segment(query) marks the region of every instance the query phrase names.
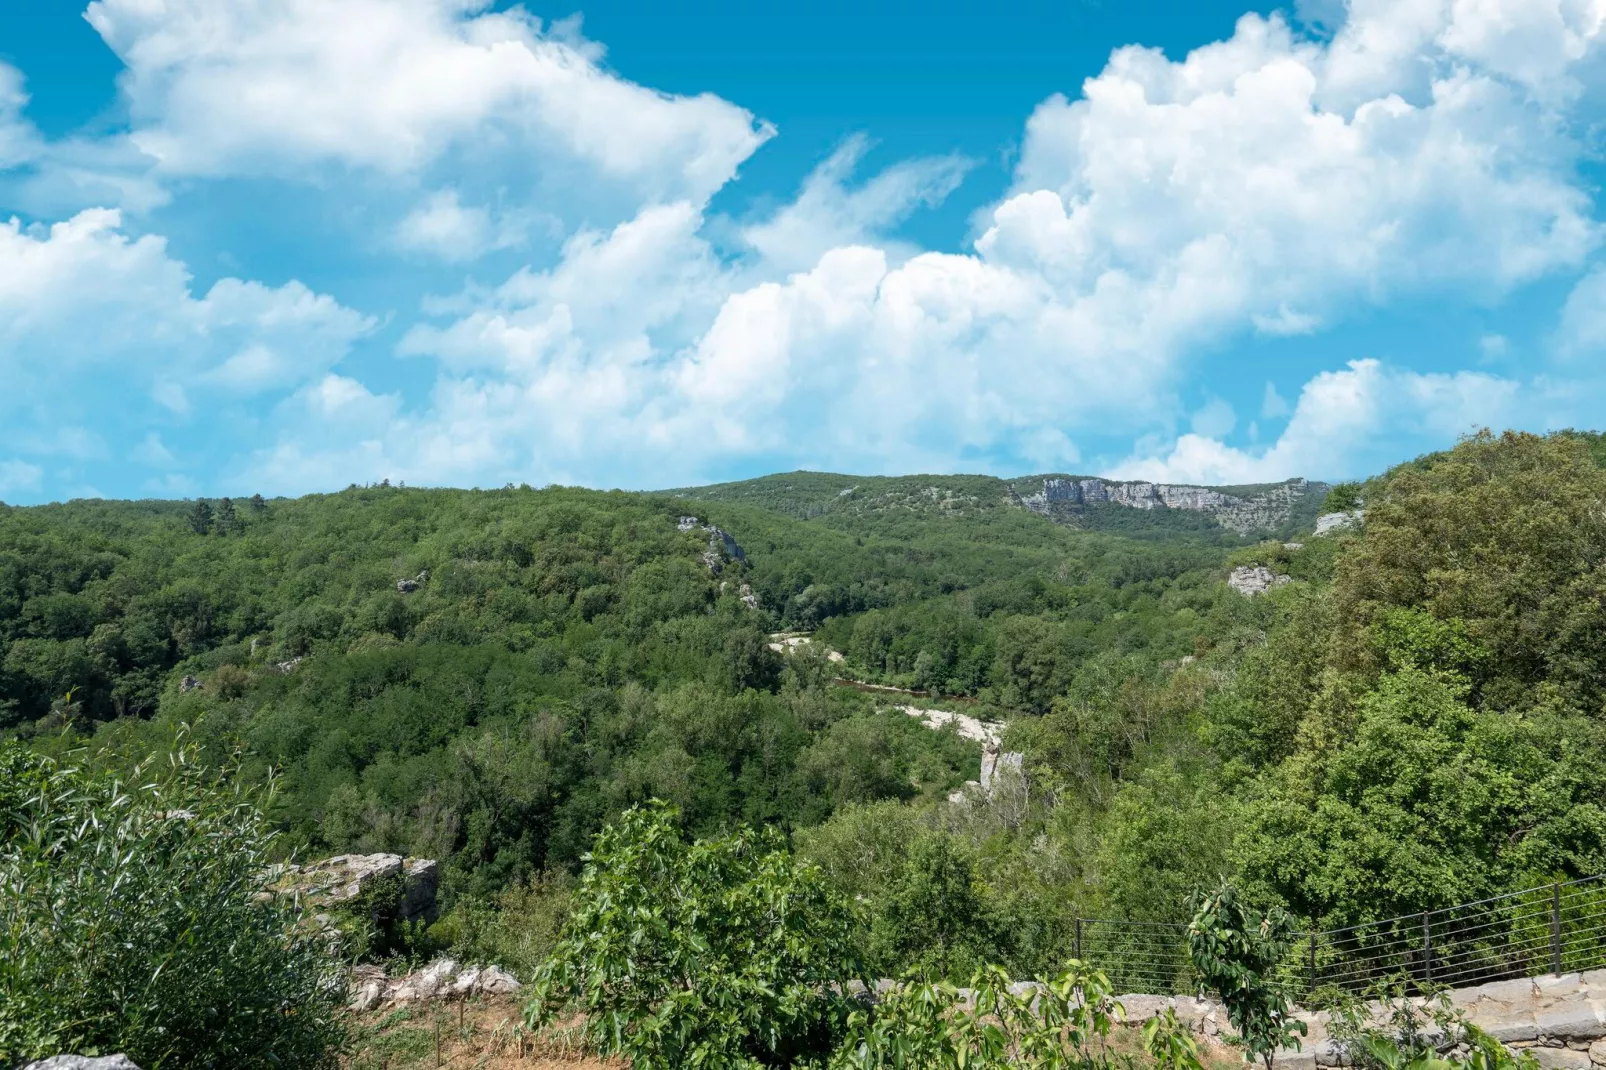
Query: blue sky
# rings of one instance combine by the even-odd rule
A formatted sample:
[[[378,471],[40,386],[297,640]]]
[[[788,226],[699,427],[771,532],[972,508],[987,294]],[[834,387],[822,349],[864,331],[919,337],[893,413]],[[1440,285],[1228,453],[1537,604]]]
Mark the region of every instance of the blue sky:
[[[1481,427],[1601,426],[1606,300],[1599,188],[1606,0],[1319,0],[1285,8],[1227,3],[896,4],[600,4],[577,10],[439,0],[105,0],[13,6],[0,23],[0,430],[0,500],[297,493],[388,479],[417,484],[661,487],[804,467],[856,472],[1060,470],[1201,483],[1360,476]]]

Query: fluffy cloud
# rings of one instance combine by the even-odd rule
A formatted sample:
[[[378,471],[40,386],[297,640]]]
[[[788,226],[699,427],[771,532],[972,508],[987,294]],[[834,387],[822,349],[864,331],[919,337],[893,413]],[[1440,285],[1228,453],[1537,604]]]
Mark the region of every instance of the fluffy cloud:
[[[921,208],[938,205],[957,189],[972,163],[957,156],[914,159],[891,166],[856,189],[848,184],[870,146],[867,137],[857,136],[850,139],[809,175],[796,199],[768,217],[741,229],[741,241],[756,251],[770,268],[782,271],[807,270],[832,248],[876,240]]]
[[[770,279],[718,259],[703,239],[699,200],[649,206],[611,231],[578,234],[554,269],[522,272],[444,325],[412,330],[403,351],[439,359],[443,372],[428,409],[381,450],[414,478],[463,479],[475,471],[641,483],[680,481],[732,456],[889,469],[987,464],[996,457],[1075,461],[1081,428],[1140,435],[1183,416],[1170,395],[1204,343],[1242,332],[1305,334],[1342,318],[1352,306],[1455,291],[1492,298],[1544,274],[1579,267],[1600,240],[1590,200],[1573,171],[1581,152],[1559,110],[1578,93],[1575,74],[1592,56],[1599,20],[1568,6],[1540,67],[1517,62],[1538,23],[1505,0],[1375,5],[1367,0],[1327,45],[1298,36],[1279,17],[1244,16],[1232,37],[1172,62],[1153,49],[1122,48],[1077,101],[1052,97],[1030,117],[1013,191],[981,217],[973,253],[911,253],[878,237],[915,205],[947,195],[964,171],[957,161],[919,161],[891,169],[855,191],[846,186],[864,145],[851,141],[807,181],[795,203],[740,231]],[[1356,453],[1397,421],[1446,435],[1503,412],[1514,386],[1482,375],[1421,376],[1364,362],[1311,383],[1278,445],[1251,455],[1196,430],[1164,457],[1129,462],[1127,470],[1235,480],[1332,463],[1323,436]],[[1219,404],[1199,418],[1203,433],[1229,428],[1231,411]],[[1340,401],[1393,393],[1392,408]]]
[[[43,471],[39,466],[15,459],[0,459],[0,494],[9,494],[38,491],[42,482]]]
[[[1322,373],[1305,385],[1286,429],[1274,445],[1259,451],[1236,449],[1204,434],[1186,434],[1163,456],[1128,459],[1111,472],[1118,477],[1165,482],[1235,484],[1279,481],[1293,476],[1342,477],[1369,474],[1400,460],[1402,448],[1431,448],[1448,444],[1457,436],[1485,426],[1502,426],[1531,417],[1519,383],[1479,373],[1419,374],[1368,359],[1350,362],[1344,370]]]
[[[178,462],[151,428],[178,425],[205,403],[205,452],[221,449],[239,419],[219,419],[220,407],[273,392],[286,392],[338,362],[356,339],[372,330],[373,321],[294,281],[277,288],[231,278],[221,279],[202,295],[193,294],[186,266],[169,256],[164,242],[156,236],[133,237],[123,231],[116,210],[90,210],[48,227],[26,227],[14,219],[0,226],[0,371],[9,387],[0,398],[0,447],[33,457],[0,462],[0,492],[38,493],[48,463],[52,486],[78,481],[82,463],[123,455],[141,466],[167,468]],[[95,433],[65,423],[67,419],[89,420]],[[121,449],[108,450],[103,434],[121,442]],[[35,425],[53,429],[48,438],[28,430]]]
[[[1244,16],[1231,36],[1173,61],[1155,49],[1121,48],[1075,98],[1052,96],[1030,115],[1009,191],[974,217],[976,240],[962,252],[918,251],[888,237],[913,212],[949,197],[970,166],[957,158],[908,160],[856,182],[867,143],[854,138],[807,177],[793,202],[762,215],[709,216],[709,201],[772,131],[743,108],[716,98],[663,95],[612,75],[575,29],[474,0],[96,0],[87,17],[128,66],[121,84],[132,127],[125,137],[78,149],[98,190],[136,153],[171,188],[226,175],[310,182],[335,200],[372,187],[381,247],[459,264],[530,249],[526,267],[399,311],[400,355],[436,378],[426,399],[381,391],[334,365],[374,321],[304,287],[226,279],[199,296],[159,238],[126,235],[115,212],[87,211],[48,231],[0,227],[0,337],[40,381],[92,364],[137,385],[155,411],[181,421],[214,398],[276,392],[271,444],[236,463],[279,490],[375,478],[464,483],[561,480],[642,485],[686,482],[739,459],[860,469],[1069,467],[1089,452],[1086,440],[1193,432],[1124,462],[1122,472],[1175,479],[1242,481],[1372,463],[1373,443],[1448,437],[1477,423],[1532,418],[1567,386],[1464,372],[1432,375],[1362,360],[1307,383],[1278,442],[1252,451],[1226,445],[1238,415],[1224,399],[1190,413],[1181,387],[1250,334],[1284,337],[1326,331],[1360,309],[1421,298],[1491,303],[1537,278],[1582,270],[1600,245],[1577,120],[1596,92],[1606,0],[1353,0],[1327,41],[1300,34],[1278,17]],[[67,147],[38,148],[21,117],[21,84],[0,71],[0,163],[44,151],[60,184]],[[1600,346],[1598,275],[1570,301],[1556,347],[1574,355]],[[1268,383],[1262,417],[1282,418],[1287,406]]]
[[[24,118],[23,111],[28,101],[21,72],[0,61],[0,170],[18,165],[32,158],[39,151],[39,139],[35,130]]]
[[[333,163],[397,175],[421,173],[453,150],[521,168],[538,163],[557,179],[611,180],[650,200],[703,199],[722,186],[771,131],[744,110],[710,95],[674,98],[616,78],[599,67],[600,50],[561,26],[546,29],[519,8],[493,12],[487,0],[278,0],[95,0],[85,16],[128,67],[121,84],[133,118],[133,141],[171,175],[270,174],[296,178],[309,166]]]
[[[88,210],[49,227],[24,227],[18,219],[0,225],[0,337],[7,341],[4,365],[24,387],[9,394],[13,405],[35,400],[25,385],[87,372],[149,383],[162,376],[244,392],[290,387],[336,362],[355,339],[372,329],[373,321],[293,281],[277,289],[233,278],[222,279],[200,298],[191,293],[186,266],[168,256],[164,240],[152,235],[134,238],[123,232],[117,210]]]
[[[1579,281],[1570,294],[1564,306],[1555,340],[1559,354],[1569,360],[1590,356],[1599,356],[1606,348],[1606,268],[1597,267]]]

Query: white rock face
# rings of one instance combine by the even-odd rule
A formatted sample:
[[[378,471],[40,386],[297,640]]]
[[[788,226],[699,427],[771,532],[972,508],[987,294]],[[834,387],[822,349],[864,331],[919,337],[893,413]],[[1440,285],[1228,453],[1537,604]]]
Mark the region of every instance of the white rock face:
[[[812,639],[807,636],[794,635],[787,633],[775,633],[769,636],[768,648],[776,653],[789,654],[793,653],[812,644]],[[826,648],[826,659],[832,663],[841,663],[845,661],[844,655],[834,649]]]
[[[77,1055],[58,1055],[28,1064],[23,1070],[141,1070],[138,1066],[124,1054],[116,1054],[97,1058]]]
[[[1020,502],[1027,509],[1051,516],[1057,503],[1073,506],[1112,504],[1141,509],[1169,508],[1207,513],[1228,529],[1243,533],[1277,527],[1286,520],[1294,503],[1323,485],[1296,478],[1248,496],[1228,494],[1213,488],[1183,485],[1158,484],[1140,481],[1118,482],[1097,478],[1045,478],[1041,492],[1021,497]]]
[[[1364,510],[1359,509],[1348,512],[1343,512],[1323,514],[1317,517],[1314,532],[1318,536],[1328,535],[1334,532],[1353,528],[1359,525],[1364,518]]]
[[[302,865],[286,867],[282,883],[320,906],[337,904],[357,898],[373,880],[400,875],[404,878],[403,897],[398,909],[398,918],[404,922],[433,921],[437,915],[438,865],[435,860],[381,853],[369,855],[340,855]]]
[[[1241,566],[1231,570],[1227,582],[1232,589],[1246,596],[1254,596],[1262,594],[1277,586],[1290,582],[1291,577],[1273,572],[1265,566]]]
[[[522,986],[512,975],[497,967],[463,966],[449,958],[441,958],[402,978],[388,978],[378,966],[362,966],[353,968],[351,1008],[357,1011],[372,1011],[386,1004],[438,1000],[462,1000],[482,995],[508,995],[518,992]]]

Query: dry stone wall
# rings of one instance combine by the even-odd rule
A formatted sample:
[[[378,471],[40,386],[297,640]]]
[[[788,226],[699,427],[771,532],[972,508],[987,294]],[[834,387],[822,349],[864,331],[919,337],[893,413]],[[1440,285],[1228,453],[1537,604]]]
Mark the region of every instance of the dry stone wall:
[[[1606,1067],[1606,969],[1586,972],[1502,981],[1449,992],[1450,1000],[1473,1024],[1512,1048],[1529,1049],[1544,1070],[1591,1070]],[[1125,1010],[1128,1024],[1137,1025],[1172,1008],[1178,1020],[1206,1038],[1232,1033],[1226,1014],[1219,1003],[1206,999],[1135,994],[1118,997]],[[1342,1065],[1340,1048],[1328,1037],[1328,1015],[1301,1011],[1298,1016],[1310,1030],[1299,1051],[1279,1052],[1275,1063],[1286,1070],[1305,1070]]]

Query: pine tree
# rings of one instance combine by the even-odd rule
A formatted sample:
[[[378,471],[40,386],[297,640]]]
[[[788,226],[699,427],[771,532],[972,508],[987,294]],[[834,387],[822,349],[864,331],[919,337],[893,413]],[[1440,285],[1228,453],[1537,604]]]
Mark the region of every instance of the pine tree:
[[[190,526],[198,534],[207,534],[211,529],[213,521],[213,510],[205,498],[197,500],[189,517]]]
[[[227,535],[239,529],[239,524],[235,509],[231,499],[226,497],[220,500],[216,518],[216,532],[220,535]]]
[[[259,493],[255,493],[251,498],[249,503],[252,513],[261,513],[266,511],[267,507],[267,503]]]

